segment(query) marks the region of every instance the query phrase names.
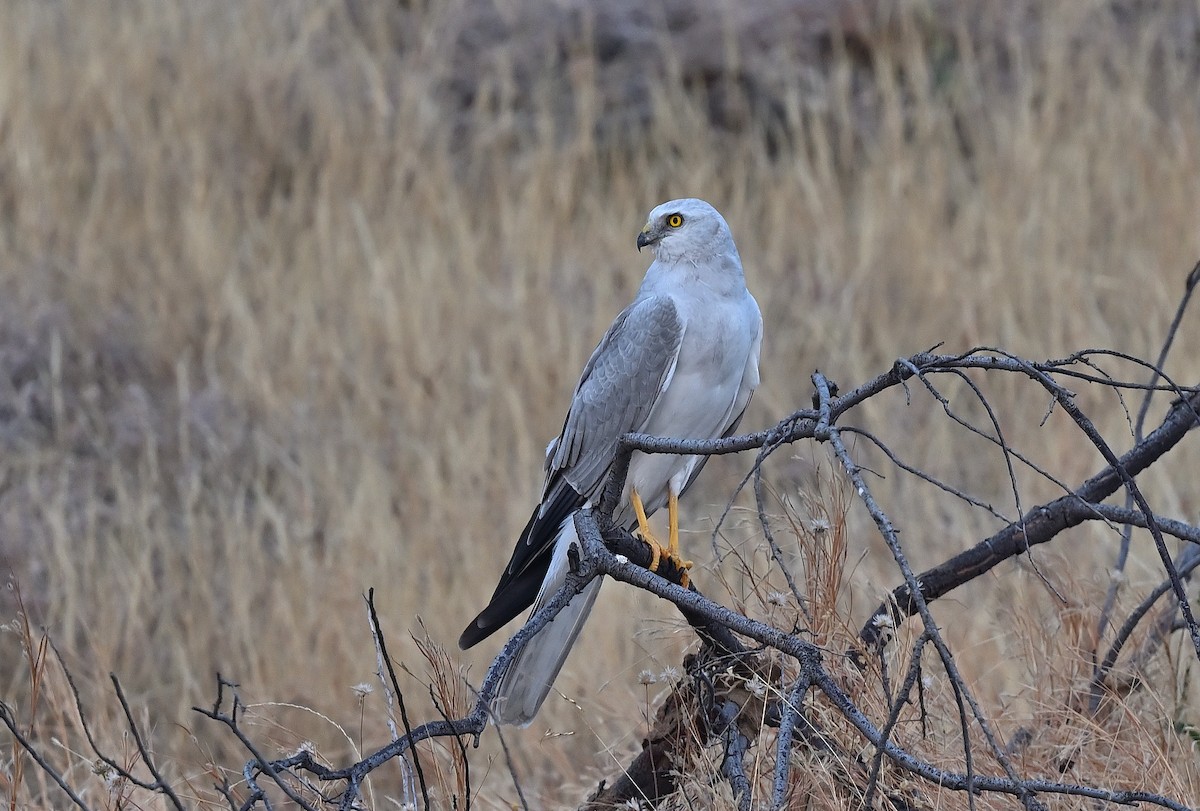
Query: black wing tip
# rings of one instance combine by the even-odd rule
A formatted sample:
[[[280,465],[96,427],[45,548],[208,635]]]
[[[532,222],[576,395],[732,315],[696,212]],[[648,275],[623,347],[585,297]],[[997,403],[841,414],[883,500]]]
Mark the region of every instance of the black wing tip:
[[[464,630],[458,640],[459,649],[466,650],[490,636],[534,603],[549,566],[554,546],[554,539],[563,520],[584,503],[584,498],[566,485],[554,493],[545,515],[541,505],[535,509],[514,550],[513,555],[501,578],[489,603]]]
[[[496,630],[495,626],[488,627],[484,625],[480,618],[476,618],[463,631],[458,640],[458,645],[461,650],[467,650],[482,641],[489,636]]]

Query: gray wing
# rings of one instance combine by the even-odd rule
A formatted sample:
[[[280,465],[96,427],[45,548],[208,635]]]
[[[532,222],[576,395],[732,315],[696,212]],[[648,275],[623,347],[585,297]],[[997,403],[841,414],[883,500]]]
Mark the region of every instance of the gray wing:
[[[560,437],[547,451],[547,491],[561,477],[579,494],[591,497],[602,483],[614,459],[617,444],[622,436],[643,426],[674,372],[683,336],[683,324],[672,299],[664,296],[654,296],[636,301],[620,313],[587,362],[578,384]]]
[[[561,435],[547,448],[547,476],[543,497],[521,535],[490,602],[463,632],[458,643],[464,650],[487,637],[533,603],[544,585],[563,521],[596,493],[613,462],[617,445],[622,435],[642,428],[674,372],[684,329],[673,301],[668,297],[650,297],[637,300],[620,313],[587,362],[578,384]]]

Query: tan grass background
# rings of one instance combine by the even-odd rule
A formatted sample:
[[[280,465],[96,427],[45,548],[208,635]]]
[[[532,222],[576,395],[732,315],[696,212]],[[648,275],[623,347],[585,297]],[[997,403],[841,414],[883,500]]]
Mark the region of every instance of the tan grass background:
[[[899,4],[871,22],[846,17],[858,39],[822,58],[804,52],[773,86],[775,115],[715,126],[708,100],[686,81],[691,57],[660,32],[640,45],[674,55],[647,82],[636,126],[602,126],[622,105],[611,67],[580,46],[559,72],[532,72],[521,29],[478,53],[460,44],[485,20],[522,18],[516,6],[458,1],[439,5],[14,3],[0,6],[0,568],[20,586],[31,622],[51,632],[75,674],[104,744],[127,752],[105,674],[119,674],[171,775],[211,801],[209,763],[240,765],[233,742],[187,708],[212,701],[215,670],[241,683],[246,701],[263,703],[255,733],[281,753],[308,739],[338,762],[386,742],[378,691],[360,700],[351,687],[375,679],[362,593],[374,586],[395,656],[422,677],[426,666],[409,633],[449,646],[486,597],[539,491],[542,448],[557,429],[578,369],[611,317],[633,293],[648,260],[632,247],[647,210],[668,197],[704,196],[729,218],[766,321],[762,386],[743,427],[762,428],[810,401],[809,373],[818,367],[848,388],[887,369],[893,359],[943,342],[949,352],[985,343],[1043,359],[1098,345],[1152,359],[1200,245],[1200,106],[1195,88],[1195,7],[1046,3],[1037,11],[999,3],[966,21],[927,4]],[[647,692],[637,674],[676,663],[687,638],[670,610],[624,588],[607,587],[594,621],[536,726],[512,736],[525,786],[546,805],[573,800],[636,748]],[[994,712],[1035,712],[1075,664],[1062,638],[1035,639],[1064,619],[1028,570],[1015,566],[942,609],[963,665]],[[934,402],[893,396],[858,417],[920,464],[1016,515],[1000,456],[951,429]],[[1010,438],[1070,484],[1091,475],[1100,459],[1059,414],[1038,427],[1048,404],[1037,392],[1006,380],[988,388]],[[968,545],[995,524],[961,513],[869,456],[918,568]],[[1085,531],[1038,559],[1089,618],[1116,546],[1113,532]],[[844,616],[859,620],[898,579],[861,518],[852,516]],[[684,517],[703,582],[712,521],[750,460],[728,457],[711,463]],[[836,490],[820,447],[800,447],[769,469],[773,490],[792,499]],[[1151,482],[1156,508],[1186,520],[1197,514],[1193,455]],[[1152,737],[1173,775],[1155,790],[1196,790],[1197,767],[1168,729],[1180,707],[1165,705]],[[30,680],[15,633],[0,634],[0,697],[23,708]],[[499,808],[514,797],[494,740],[474,771],[481,802]],[[1081,400],[1121,450],[1130,434],[1117,400],[1083,391]],[[1186,384],[1197,380],[1196,325],[1187,322],[1168,370]],[[60,683],[44,733],[82,746]],[[104,789],[81,753],[56,750],[71,777],[103,805]],[[1120,783],[1167,773],[1116,758],[1096,780]],[[475,684],[503,639],[453,658]],[[1161,579],[1143,538],[1130,576],[1136,584]],[[755,543],[756,529],[737,511],[725,544]],[[408,682],[417,719],[435,716],[418,678]],[[396,774],[379,775],[376,808],[398,793]],[[1054,489],[1025,476],[1024,507]],[[753,63],[727,35],[724,59]],[[11,590],[0,596],[5,623],[17,611]],[[957,405],[979,418],[965,391],[951,388]]]

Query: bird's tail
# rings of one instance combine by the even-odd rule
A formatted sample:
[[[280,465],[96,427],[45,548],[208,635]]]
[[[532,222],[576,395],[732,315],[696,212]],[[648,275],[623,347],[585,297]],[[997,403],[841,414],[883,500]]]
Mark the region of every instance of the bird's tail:
[[[547,696],[589,614],[603,579],[598,577],[589,583],[553,620],[530,639],[508,666],[498,686],[491,706],[497,723],[524,726],[529,725]],[[552,561],[532,609],[531,615],[551,599],[564,583],[569,572],[568,549],[577,539],[573,513],[563,521],[556,537]]]

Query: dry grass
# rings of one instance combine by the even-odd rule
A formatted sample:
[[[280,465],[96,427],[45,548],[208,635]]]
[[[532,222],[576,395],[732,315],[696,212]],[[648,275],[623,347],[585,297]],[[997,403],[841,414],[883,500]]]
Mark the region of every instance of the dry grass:
[[[102,743],[112,752],[130,751],[104,674],[118,673],[147,724],[155,751],[186,793],[211,798],[212,764],[238,765],[233,744],[187,708],[211,702],[214,670],[239,681],[262,722],[254,729],[268,750],[287,751],[310,739],[328,759],[344,760],[387,739],[377,692],[361,702],[351,686],[372,681],[375,662],[361,594],[374,585],[395,655],[421,673],[425,659],[408,633],[420,615],[432,641],[450,642],[481,603],[538,493],[541,457],[584,356],[637,284],[646,260],[632,250],[644,213],[668,196],[699,195],[728,215],[767,323],[762,387],[744,427],[761,427],[809,401],[813,367],[850,386],[917,349],[993,344],[1040,359],[1098,345],[1152,358],[1200,242],[1200,114],[1188,49],[1174,49],[1178,8],[1143,13],[1119,24],[1100,8],[1064,2],[1037,15],[1035,37],[1016,14],[984,16],[985,37],[910,8],[873,41],[874,68],[836,57],[782,89],[781,122],[796,136],[767,153],[767,124],[732,132],[708,127],[705,103],[666,78],[656,86],[645,127],[597,141],[599,63],[578,53],[563,76],[522,85],[500,69],[481,74],[474,108],[446,102],[462,2],[426,12],[338,5],[23,3],[0,7],[0,566],[22,584],[31,622],[51,632],[77,678]],[[558,685],[571,700],[551,700],[534,728],[512,737],[525,787],[545,803],[569,802],[635,746],[644,695],[635,675],[674,663],[686,637],[667,608],[613,586]],[[1034,577],[1016,571],[944,609],[963,666],[990,707],[1063,715],[1062,686],[1077,665],[1061,638],[1037,635],[1056,610]],[[1014,512],[1001,459],[948,430],[934,403],[894,399],[860,418],[917,463]],[[1161,718],[1129,710],[1145,735],[1115,741],[1095,779],[1197,788],[1197,768],[1168,728],[1178,668],[1163,666]],[[1008,382],[988,389],[1012,439],[1070,483],[1100,464],[1064,420],[1040,422],[1047,402]],[[968,544],[989,525],[944,512],[926,488],[890,474],[879,492],[922,567]],[[1082,533],[1040,560],[1090,618],[1116,543],[1112,535]],[[842,622],[852,626],[896,580],[878,547],[852,516]],[[710,523],[748,460],[714,460],[686,512],[702,568]],[[31,678],[16,634],[0,634],[0,696],[27,707]],[[50,668],[44,731],[74,748],[81,741],[60,676]],[[822,450],[798,447],[795,462],[771,470],[772,485],[790,498],[819,479]],[[485,805],[503,806],[513,795],[502,760],[476,757],[472,777]],[[1189,519],[1199,507],[1194,488],[1163,475],[1146,480],[1163,512]],[[55,753],[94,803],[116,804],[84,754]],[[1112,438],[1128,432],[1117,402],[1084,398]],[[1186,383],[1197,380],[1200,362],[1186,349],[1167,368]],[[575,127],[554,116],[564,83],[575,91]],[[399,774],[377,776],[375,808],[399,794]],[[460,657],[477,682],[496,645]],[[434,717],[421,685],[410,681],[414,716]],[[1152,556],[1139,555],[1132,580],[1158,580]],[[28,803],[60,803],[47,787],[26,782]],[[726,541],[735,547],[755,532],[746,521]],[[17,611],[10,594],[0,595],[5,621]],[[725,571],[732,600],[747,586]],[[1025,505],[1047,489],[1030,480]]]

